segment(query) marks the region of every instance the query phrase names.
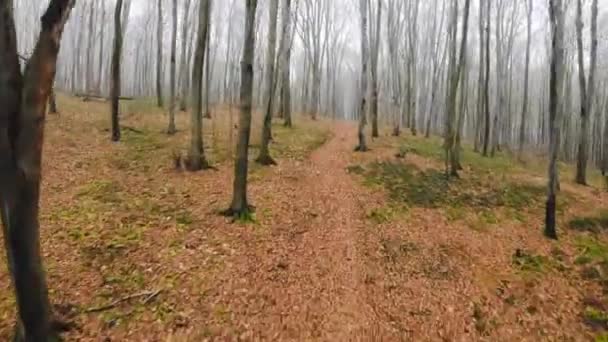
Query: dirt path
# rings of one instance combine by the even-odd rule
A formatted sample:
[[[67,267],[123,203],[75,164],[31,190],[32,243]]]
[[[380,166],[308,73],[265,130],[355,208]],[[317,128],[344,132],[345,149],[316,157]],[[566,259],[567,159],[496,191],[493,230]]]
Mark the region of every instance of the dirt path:
[[[314,340],[337,341],[370,340],[379,334],[374,313],[365,296],[364,272],[358,244],[359,232],[365,226],[361,195],[355,182],[346,172],[354,142],[354,126],[347,124],[335,124],[332,139],[316,151],[305,162],[289,162],[278,167],[269,179],[252,185],[252,195],[261,211],[268,208],[262,225],[270,224],[259,233],[241,230],[235,238],[246,246],[225,271],[228,295],[222,296],[231,315],[231,324],[237,332],[222,330],[221,335],[228,337],[236,333],[243,339]],[[273,196],[273,188],[278,190]]]

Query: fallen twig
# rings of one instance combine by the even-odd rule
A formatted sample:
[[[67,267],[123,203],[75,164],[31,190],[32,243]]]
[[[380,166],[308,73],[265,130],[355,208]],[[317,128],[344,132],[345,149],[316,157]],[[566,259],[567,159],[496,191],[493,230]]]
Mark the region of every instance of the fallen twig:
[[[116,300],[108,304],[102,306],[91,308],[84,310],[84,313],[93,313],[100,312],[112,309],[124,302],[132,300],[132,299],[146,297],[146,298],[143,302],[144,305],[149,303],[152,299],[159,295],[162,291],[162,288],[154,291],[146,291],[130,295]]]

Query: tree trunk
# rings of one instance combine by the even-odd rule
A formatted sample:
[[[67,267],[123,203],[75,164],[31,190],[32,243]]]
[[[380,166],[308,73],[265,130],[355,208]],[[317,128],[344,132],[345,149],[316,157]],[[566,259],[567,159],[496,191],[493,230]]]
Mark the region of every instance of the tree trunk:
[[[559,145],[560,120],[559,116],[561,103],[559,98],[563,85],[564,57],[564,12],[562,0],[549,0],[549,7],[551,26],[552,45],[550,78],[549,131],[549,144],[548,191],[547,196],[544,234],[549,238],[557,240],[556,221],[556,196],[558,180],[557,160]]]
[[[256,160],[256,162],[262,165],[276,165],[276,163],[270,155],[269,146],[271,138],[272,113],[274,94],[274,81],[276,45],[277,13],[278,15],[278,0],[270,0],[269,7],[269,27],[268,42],[266,54],[266,67],[265,94],[264,98],[266,99],[264,120],[263,122],[262,135],[259,155]]]
[[[120,63],[122,48],[122,31],[121,24],[122,0],[117,0],[114,19],[115,28],[114,31],[114,42],[111,71],[112,72],[110,93],[111,101],[111,117],[112,135],[111,140],[115,142],[119,141],[121,136],[119,121],[119,99],[121,92],[121,70]]]
[[[205,59],[205,55],[208,34],[210,13],[210,0],[201,0],[199,7],[199,19],[194,64],[192,74],[192,94],[193,106],[191,114],[191,143],[187,166],[188,171],[197,171],[208,168],[209,166],[204,154],[203,133],[203,104],[202,97],[203,75]]]
[[[360,3],[361,29],[361,59],[362,63],[360,88],[361,104],[359,109],[358,144],[354,151],[364,152],[368,150],[365,137],[366,115],[367,105],[366,107],[367,85],[368,42],[368,33],[367,24],[368,20],[367,15],[367,7],[368,5],[367,0],[360,0],[359,5]]]
[[[589,149],[589,117],[592,112],[593,98],[594,95],[597,48],[598,43],[597,36],[598,0],[593,0],[592,4],[591,43],[590,69],[588,81],[585,77],[582,34],[583,27],[582,16],[582,0],[577,0],[577,21],[576,25],[577,37],[579,78],[581,98],[580,103],[581,127],[578,146],[576,176],[575,180],[578,184],[587,185],[586,174]]]
[[[454,1],[453,19],[452,49],[451,65],[453,65],[450,71],[450,81],[449,92],[447,100],[447,122],[445,139],[446,157],[447,157],[446,164],[449,162],[449,175],[458,177],[458,159],[456,150],[458,147],[456,143],[456,134],[454,125],[457,125],[456,114],[456,101],[459,85],[465,62],[468,32],[468,20],[469,16],[470,0],[465,0],[465,4],[462,31],[462,38],[458,60],[456,58],[456,46],[458,14],[458,2]]]
[[[382,12],[382,2],[378,1],[376,22],[375,35],[373,43],[373,51],[371,57],[371,73],[372,77],[371,102],[372,130],[372,137],[379,137],[378,122],[378,60],[380,41],[380,35]]]
[[[95,89],[98,95],[102,95],[101,86],[103,71],[102,72],[104,55],[103,53],[104,49],[104,41],[105,25],[100,25],[101,28],[99,42],[100,40],[100,48],[98,64],[98,74],[97,81]],[[105,24],[105,0],[101,0],[101,18],[100,22]]]
[[[281,67],[281,96],[280,110],[284,119],[284,123],[285,127],[292,127],[291,96],[291,77],[290,73],[292,41],[291,22],[291,0],[285,0],[282,9],[282,22],[283,26],[282,35],[282,46],[280,67]]]
[[[18,323],[14,341],[51,341],[59,338],[51,323],[51,310],[40,248],[38,220],[43,136],[47,101],[53,84],[60,41],[64,26],[74,5],[75,0],[52,0],[42,19],[41,31],[33,53],[22,76],[18,59],[16,34],[13,16],[13,1],[0,2],[0,109],[0,160],[0,212],[3,224],[3,233],[7,255],[8,267],[16,295],[18,314]]]
[[[490,133],[492,122],[491,123],[489,90],[490,86],[490,61],[491,19],[491,1],[487,1],[486,16],[486,23],[487,25],[485,37],[486,38],[485,45],[485,83],[483,91],[485,112],[484,129],[484,134],[482,155],[487,158],[488,154],[488,150],[490,141]]]
[[[246,20],[242,62],[241,63],[241,90],[240,94],[241,108],[239,120],[238,139],[235,166],[235,174],[233,186],[233,198],[230,208],[224,213],[227,215],[242,218],[247,218],[250,214],[251,208],[248,203],[247,196],[248,152],[250,136],[254,70],[253,69],[255,41],[255,32],[254,28],[257,4],[257,0],[246,0]]]
[[[157,54],[156,77],[156,87],[157,105],[160,109],[163,107],[162,84],[162,50],[163,32],[162,9],[162,0],[157,0],[157,14],[158,18],[157,27]]]
[[[172,36],[171,45],[170,68],[170,86],[169,119],[169,123],[167,131],[168,135],[172,135],[176,133],[175,117],[176,97],[176,54],[177,32],[177,0],[172,0],[173,5],[172,8]]]
[[[185,3],[184,12],[182,18],[181,46],[180,67],[180,82],[178,82],[181,90],[180,105],[179,107],[181,111],[187,111],[187,88],[189,71],[187,68],[187,60],[186,56],[187,50],[186,51],[188,36],[188,29],[189,19],[188,21],[191,0],[186,0]]]
[[[520,159],[522,156],[525,142],[526,120],[528,108],[528,99],[529,77],[530,54],[531,42],[531,30],[532,22],[533,2],[532,0],[528,0],[527,17],[527,35],[526,56],[524,76],[524,81],[523,100],[521,117],[519,137],[519,148],[518,150]]]

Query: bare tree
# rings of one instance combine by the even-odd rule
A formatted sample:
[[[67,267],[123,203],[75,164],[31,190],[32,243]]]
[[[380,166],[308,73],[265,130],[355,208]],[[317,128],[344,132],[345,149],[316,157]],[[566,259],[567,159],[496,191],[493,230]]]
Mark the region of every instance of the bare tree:
[[[170,88],[169,111],[169,125],[167,131],[168,134],[171,135],[175,134],[176,130],[175,124],[176,90],[176,54],[177,32],[177,0],[172,0],[173,5],[172,8],[172,36],[171,45],[170,68]]]
[[[241,90],[240,94],[241,108],[239,120],[239,128],[233,187],[233,195],[232,202],[229,209],[224,212],[225,215],[235,217],[246,218],[249,216],[252,209],[249,205],[247,197],[248,154],[251,126],[251,117],[253,93],[253,88],[254,68],[253,70],[255,39],[255,21],[257,5],[257,0],[246,0],[246,14],[245,33],[243,51],[243,55],[241,65]]]
[[[29,59],[22,75],[17,50],[17,36],[14,22],[12,1],[0,1],[0,109],[0,179],[2,191],[0,195],[0,210],[3,226],[3,232],[9,269],[15,291],[18,311],[18,324],[14,341],[50,341],[58,339],[58,333],[53,326],[39,238],[39,204],[41,177],[41,164],[46,104],[53,84],[60,44],[64,26],[76,0],[52,0],[41,20],[41,30],[32,55]]]
[[[112,58],[111,73],[111,85],[110,89],[111,107],[111,121],[112,131],[111,140],[115,142],[119,141],[121,136],[119,121],[119,99],[121,92],[121,71],[120,62],[122,50],[123,39],[122,35],[121,22],[123,4],[123,0],[117,0],[114,17],[114,42]]]
[[[558,178],[557,159],[559,147],[560,121],[561,123],[560,112],[561,102],[559,98],[563,85],[564,63],[564,29],[565,21],[562,0],[549,0],[549,7],[551,26],[551,36],[552,40],[550,80],[549,113],[549,148],[548,187],[545,221],[545,228],[544,232],[547,237],[553,239],[557,239],[556,222],[556,194],[558,186]]]
[[[265,93],[266,103],[264,108],[265,112],[262,131],[262,135],[259,155],[256,159],[256,162],[263,165],[275,165],[276,163],[270,155],[269,146],[271,138],[272,111],[273,107],[274,91],[274,82],[276,46],[277,17],[278,13],[278,0],[270,0],[269,5],[269,30],[266,57],[266,70]]]
[[[162,4],[162,0],[157,0],[157,16],[158,20],[157,25],[157,48],[156,83],[157,107],[163,107],[162,84],[162,49],[163,27]]]
[[[180,110],[185,111],[187,108],[187,96],[188,74],[186,53],[187,53],[186,47],[187,47],[188,34],[189,14],[191,0],[185,0],[183,16],[182,17],[181,47],[180,60],[180,82],[178,82],[181,90],[180,103]]]
[[[485,83],[483,91],[484,112],[485,116],[484,123],[484,133],[482,155],[486,158],[488,155],[488,150],[490,142],[490,133],[492,124],[490,110],[490,99],[489,95],[490,89],[490,68],[491,64],[490,62],[491,20],[491,1],[487,1],[486,16],[485,50],[485,74],[484,79]]]
[[[524,81],[523,100],[521,117],[519,137],[519,148],[518,150],[520,158],[522,157],[525,141],[526,122],[528,109],[529,83],[530,55],[531,42],[532,38],[531,36],[532,26],[533,0],[527,0],[527,36],[525,68],[524,77]]]
[[[203,71],[206,54],[205,55],[209,25],[210,0],[201,0],[199,7],[199,20],[195,56],[192,74],[192,94],[193,106],[191,114],[191,143],[187,166],[188,170],[193,171],[198,171],[209,167],[208,163],[205,157],[204,150],[202,129],[203,119],[202,113],[203,109],[202,97]]]
[[[378,0],[377,3],[378,4],[376,13],[374,34],[373,37],[373,50],[371,54],[371,108],[372,130],[372,137],[379,137],[378,124],[378,75],[378,59],[380,44],[380,34],[382,15],[382,1]]]
[[[449,78],[450,76],[448,97],[446,102],[447,106],[447,121],[445,138],[446,160],[446,174],[453,176],[458,176],[458,162],[456,149],[458,148],[456,141],[456,134],[454,125],[456,124],[456,99],[461,78],[465,62],[468,31],[468,20],[469,16],[470,0],[465,0],[464,16],[463,21],[461,47],[460,45],[459,57],[457,57],[457,45],[456,41],[457,37],[458,9],[458,1],[454,0],[452,12],[452,33],[451,52]]]
[[[582,33],[583,29],[582,14],[582,0],[577,0],[577,21],[576,25],[578,54],[579,83],[581,96],[580,105],[581,127],[579,138],[577,162],[576,175],[576,183],[583,185],[587,185],[586,173],[588,160],[589,146],[589,117],[592,113],[593,105],[593,98],[595,91],[595,78],[597,62],[597,45],[598,47],[597,32],[598,0],[592,0],[591,38],[590,67],[589,76],[587,80],[585,76]]]
[[[291,74],[290,70],[291,66],[291,58],[292,42],[293,38],[291,24],[291,0],[284,0],[282,8],[282,32],[280,58],[280,68],[281,80],[280,99],[281,97],[280,110],[281,114],[284,120],[284,125],[287,127],[292,127],[291,98]]]
[[[361,22],[361,59],[362,63],[360,87],[360,94],[361,104],[359,110],[358,142],[358,145],[355,149],[355,151],[364,152],[368,150],[365,137],[365,127],[367,123],[366,116],[367,104],[366,106],[367,84],[368,45],[368,17],[367,19],[368,12],[367,7],[368,5],[367,0],[359,0],[359,6]]]

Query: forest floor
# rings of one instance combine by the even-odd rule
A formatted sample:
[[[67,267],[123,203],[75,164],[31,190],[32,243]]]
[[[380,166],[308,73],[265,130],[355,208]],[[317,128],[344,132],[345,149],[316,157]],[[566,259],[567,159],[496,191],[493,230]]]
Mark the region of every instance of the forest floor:
[[[124,106],[123,141],[117,144],[109,143],[107,104],[61,97],[59,102],[61,114],[48,116],[44,163],[44,180],[41,204],[42,241],[50,293],[56,311],[76,324],[65,336],[68,341],[320,340],[325,341],[608,341],[608,314],[608,216],[607,197],[599,175],[593,174],[593,187],[574,186],[569,165],[562,165],[562,190],[559,196],[559,241],[549,241],[542,236],[545,192],[543,162],[534,160],[522,165],[503,152],[491,160],[465,150],[461,178],[446,181],[442,171],[441,144],[437,138],[383,136],[371,142],[370,153],[354,153],[356,127],[355,123],[297,120],[294,131],[275,125],[272,152],[279,164],[271,168],[251,167],[249,197],[257,209],[252,222],[234,222],[217,214],[229,205],[233,169],[229,161],[237,110],[216,109],[213,121],[205,120],[205,138],[208,156],[217,170],[192,173],[174,170],[172,156],[188,145],[188,130],[168,138],[162,131],[168,118],[148,103],[133,102]],[[4,258],[0,262],[0,340],[7,340],[14,321],[14,301]],[[255,120],[252,146],[255,153],[260,121]],[[188,127],[188,116],[179,113],[178,128]]]

